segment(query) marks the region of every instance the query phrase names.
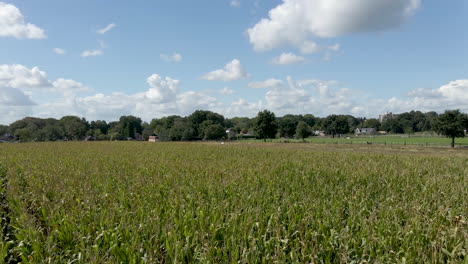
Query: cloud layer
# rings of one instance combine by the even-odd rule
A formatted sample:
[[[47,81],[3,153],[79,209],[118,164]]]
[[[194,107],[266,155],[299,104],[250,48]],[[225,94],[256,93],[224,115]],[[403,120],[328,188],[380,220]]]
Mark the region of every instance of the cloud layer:
[[[468,79],[462,79],[453,81],[434,89],[415,89],[400,97],[384,98],[375,98],[361,91],[348,89],[337,81],[312,79],[296,80],[289,76],[284,80],[271,78],[263,81],[249,82],[248,87],[254,89],[262,89],[263,96],[256,101],[250,101],[242,96],[248,96],[228,87],[211,92],[207,91],[184,91],[180,89],[181,82],[176,79],[153,74],[146,79],[147,87],[136,93],[93,93],[92,89],[77,81],[63,78],[49,80],[46,73],[37,67],[28,68],[22,65],[0,65],[0,124],[7,124],[27,116],[50,117],[58,118],[65,115],[79,115],[91,120],[103,119],[109,121],[116,120],[122,115],[136,115],[148,121],[156,117],[171,115],[188,115],[198,109],[215,111],[228,117],[239,116],[255,116],[259,110],[268,109],[279,115],[311,113],[318,116],[325,116],[331,114],[351,114],[357,116],[375,117],[379,114],[387,111],[400,112],[415,110],[440,112],[447,109],[458,109],[468,112]]]
[[[0,37],[13,37],[19,39],[43,39],[47,38],[44,30],[39,27],[35,25],[30,23],[26,23],[24,17],[20,11],[16,6],[2,2],[0,2]]]
[[[291,45],[299,48],[305,53],[315,52],[316,48],[311,39],[317,37],[324,38],[356,33],[386,30],[399,26],[415,13],[420,6],[422,0],[349,0],[345,1],[339,0],[283,0],[283,3],[269,11],[269,15],[247,30],[250,42],[256,51],[264,51],[287,45]]]

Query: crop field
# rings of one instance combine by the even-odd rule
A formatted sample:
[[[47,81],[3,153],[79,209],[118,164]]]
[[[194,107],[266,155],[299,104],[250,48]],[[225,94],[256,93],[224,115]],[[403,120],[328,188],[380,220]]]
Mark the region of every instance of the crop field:
[[[352,136],[350,137],[346,136],[341,138],[337,137],[333,138],[328,136],[324,137],[316,136],[305,139],[306,142],[315,143],[344,144],[366,144],[368,143],[384,145],[413,145],[433,147],[435,146],[444,147],[450,147],[451,139],[446,137],[432,136],[418,136],[396,135],[387,136],[383,135],[378,135],[376,136]],[[455,142],[456,147],[468,147],[468,137],[463,138],[457,138]],[[282,142],[286,141],[291,142],[300,142],[303,140],[293,139],[274,139],[268,141],[275,142]],[[252,139],[243,141],[252,142],[260,142],[263,140]]]
[[[0,144],[1,205],[0,263],[291,263],[468,263],[468,150],[406,146],[317,144],[209,143],[86,142]]]

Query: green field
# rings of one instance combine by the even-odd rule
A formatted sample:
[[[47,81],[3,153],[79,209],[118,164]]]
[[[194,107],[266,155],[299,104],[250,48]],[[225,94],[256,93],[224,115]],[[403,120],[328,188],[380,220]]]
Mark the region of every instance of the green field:
[[[407,146],[319,144],[193,143],[97,142],[0,144],[1,207],[0,262],[13,263],[298,263],[468,263],[468,150]]]
[[[368,142],[373,144],[394,145],[408,145],[431,146],[441,146],[450,147],[451,139],[446,137],[430,136],[419,136],[397,135],[391,135],[387,136],[383,135],[379,135],[375,136],[345,136],[340,138],[338,137],[333,138],[328,136],[326,137],[322,137],[318,136],[305,139],[307,142],[316,143],[324,143],[347,144],[367,144]],[[468,147],[468,137],[463,138],[456,138],[455,142],[457,147]],[[267,141],[276,142],[299,142],[303,140],[289,139],[274,139]],[[253,139],[251,140],[244,140],[251,142],[259,142],[263,140],[257,140]]]

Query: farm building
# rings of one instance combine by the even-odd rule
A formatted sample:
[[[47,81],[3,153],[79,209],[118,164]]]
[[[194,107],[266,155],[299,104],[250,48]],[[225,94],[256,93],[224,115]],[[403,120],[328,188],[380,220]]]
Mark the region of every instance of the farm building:
[[[155,135],[153,136],[149,136],[149,137],[148,141],[151,142],[158,142],[159,140],[159,136]]]
[[[376,129],[374,128],[356,128],[355,133],[357,135],[374,135],[376,133]]]

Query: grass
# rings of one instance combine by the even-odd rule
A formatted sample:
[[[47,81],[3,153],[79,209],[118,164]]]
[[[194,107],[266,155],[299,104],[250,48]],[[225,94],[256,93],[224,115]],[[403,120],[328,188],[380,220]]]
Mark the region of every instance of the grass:
[[[313,137],[305,139],[307,142],[316,143],[326,143],[349,144],[366,144],[369,142],[374,144],[395,145],[409,145],[432,146],[443,146],[450,147],[451,139],[446,137],[430,136],[413,136],[403,135],[379,135],[377,136],[345,136],[340,138],[336,137],[335,138],[329,137]],[[468,137],[463,138],[456,138],[455,142],[457,147],[463,147],[468,146]],[[291,142],[299,142],[303,140],[289,139],[275,139],[268,141],[275,142],[282,142],[286,141]],[[253,140],[245,140],[251,142],[259,142],[263,140],[251,139]]]
[[[392,146],[305,144],[261,144],[255,143],[233,144],[113,142],[66,142],[50,143],[4,144],[0,148],[0,168],[2,229],[0,237],[0,259],[7,263],[235,263],[466,263],[468,246],[468,151],[462,150]]]

